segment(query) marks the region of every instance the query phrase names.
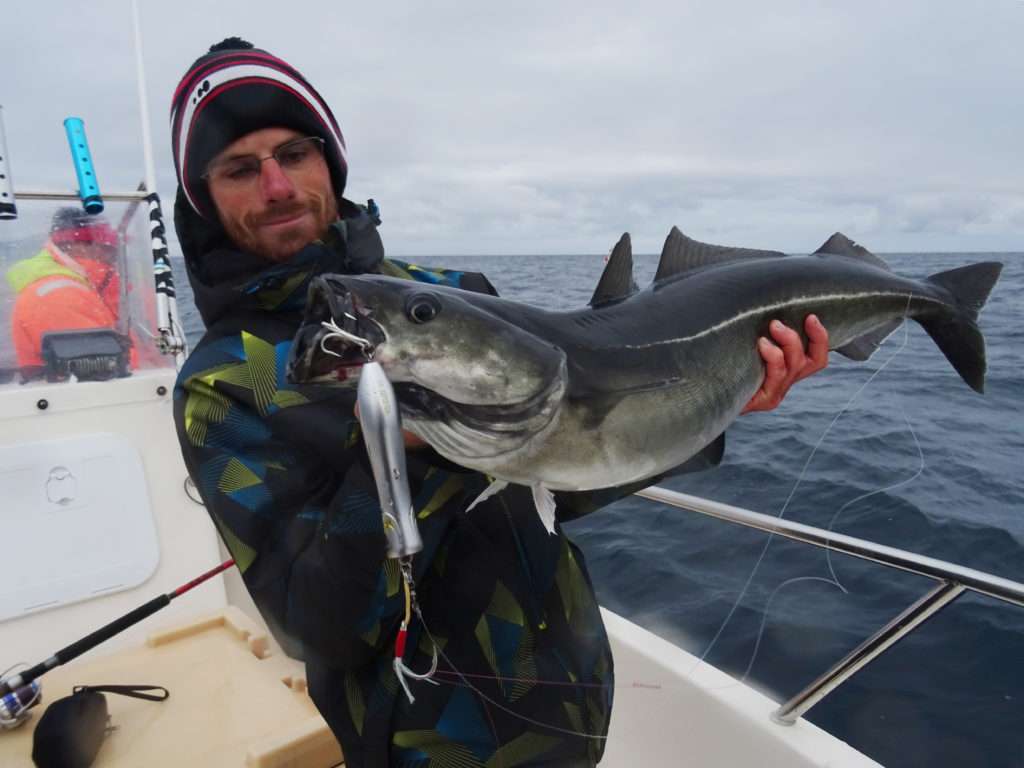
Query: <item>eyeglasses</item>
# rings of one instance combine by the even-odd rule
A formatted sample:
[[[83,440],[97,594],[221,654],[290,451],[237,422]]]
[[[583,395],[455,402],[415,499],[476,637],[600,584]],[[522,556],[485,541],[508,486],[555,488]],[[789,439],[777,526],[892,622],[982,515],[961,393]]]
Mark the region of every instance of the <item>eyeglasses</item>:
[[[251,185],[259,178],[263,161],[273,158],[284,172],[291,174],[304,172],[309,169],[323,156],[324,138],[314,136],[302,138],[284,143],[267,156],[247,155],[231,157],[219,162],[211,163],[201,178],[223,184],[240,187]]]

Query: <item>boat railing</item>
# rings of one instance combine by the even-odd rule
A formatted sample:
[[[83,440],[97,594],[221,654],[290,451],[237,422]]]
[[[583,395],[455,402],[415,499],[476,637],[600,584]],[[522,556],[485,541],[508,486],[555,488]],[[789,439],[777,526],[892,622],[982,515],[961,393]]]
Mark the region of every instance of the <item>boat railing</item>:
[[[652,486],[635,494],[643,498],[856,557],[931,578],[937,582],[929,591],[775,710],[771,718],[782,725],[790,725],[854,674],[912,632],[966,591],[971,591],[1024,607],[1024,584],[976,570],[889,546],[690,495]]]
[[[78,192],[38,189],[19,189],[17,193],[17,200],[56,201],[75,202],[81,201]],[[104,191],[103,199],[107,201],[126,202],[138,202],[145,201],[150,193],[144,190],[110,192]]]

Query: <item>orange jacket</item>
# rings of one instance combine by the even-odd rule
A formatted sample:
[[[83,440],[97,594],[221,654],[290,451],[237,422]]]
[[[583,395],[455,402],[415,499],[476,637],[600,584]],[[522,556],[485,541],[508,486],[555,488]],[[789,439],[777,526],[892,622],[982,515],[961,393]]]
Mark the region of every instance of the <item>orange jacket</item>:
[[[17,295],[11,319],[11,332],[19,366],[43,366],[41,355],[42,337],[46,332],[100,328],[116,328],[119,287],[119,277],[113,265],[85,259],[74,260],[49,241],[36,256],[18,262],[7,271],[7,280]]]

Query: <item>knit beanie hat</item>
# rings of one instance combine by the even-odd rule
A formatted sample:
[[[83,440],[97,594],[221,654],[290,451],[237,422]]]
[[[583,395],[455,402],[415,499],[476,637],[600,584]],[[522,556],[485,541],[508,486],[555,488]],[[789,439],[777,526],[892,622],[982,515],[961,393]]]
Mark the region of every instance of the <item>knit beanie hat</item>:
[[[117,232],[102,216],[89,214],[80,207],[62,207],[56,211],[52,219],[50,229],[50,239],[56,246],[65,246],[79,244],[95,244],[114,247],[118,245],[119,240]]]
[[[211,160],[227,146],[248,133],[269,127],[284,127],[324,139],[325,155],[335,191],[340,197],[344,189],[347,175],[346,147],[343,136],[331,111],[319,94],[298,71],[280,59],[235,36],[212,46],[209,52],[195,61],[181,80],[174,93],[171,108],[172,151],[180,188],[193,209],[204,218],[216,220],[215,209],[202,176]]]

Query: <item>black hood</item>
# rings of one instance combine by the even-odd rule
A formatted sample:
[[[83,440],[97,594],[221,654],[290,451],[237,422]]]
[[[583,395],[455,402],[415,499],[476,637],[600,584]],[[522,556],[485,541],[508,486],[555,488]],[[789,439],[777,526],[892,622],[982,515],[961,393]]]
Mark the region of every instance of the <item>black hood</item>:
[[[199,216],[190,205],[179,187],[175,203],[174,220],[196,306],[206,327],[210,327],[225,315],[242,310],[302,310],[309,280],[320,274],[335,272],[353,274],[377,271],[384,256],[383,244],[377,231],[378,218],[364,207],[343,198],[339,199],[340,219],[332,224],[324,238],[308,245],[286,263],[276,263],[239,249],[231,242],[218,222],[211,222]]]

